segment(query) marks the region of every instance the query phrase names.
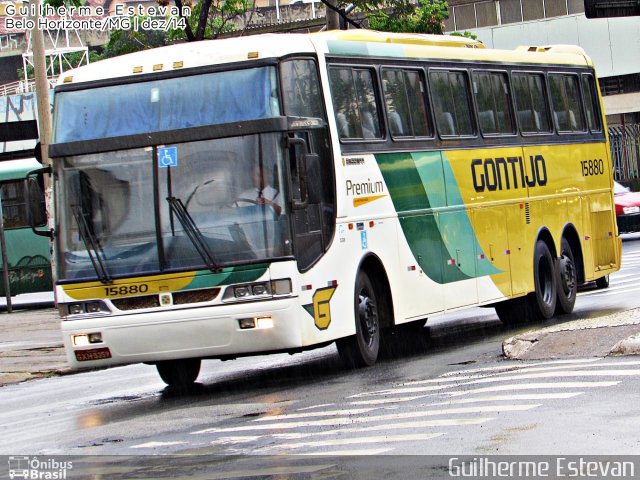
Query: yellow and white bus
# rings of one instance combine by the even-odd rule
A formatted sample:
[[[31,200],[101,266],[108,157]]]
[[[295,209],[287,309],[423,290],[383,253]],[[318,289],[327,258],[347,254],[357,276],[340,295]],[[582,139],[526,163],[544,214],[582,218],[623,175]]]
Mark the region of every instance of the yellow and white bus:
[[[372,365],[391,330],[423,327],[428,316],[470,306],[495,306],[501,321],[514,322],[572,312],[578,284],[593,281],[605,287],[609,274],[619,268],[621,247],[613,211],[611,161],[594,67],[580,48],[568,46],[530,47],[507,51],[485,49],[476,41],[454,37],[382,33],[362,30],[259,36],[175,45],[99,62],[67,73],[55,89],[54,132],[50,153],[54,163],[56,284],[65,345],[71,365],[92,367],[140,362],[155,364],[163,380],[171,386],[195,382],[203,359],[306,350],[335,342],[347,365]]]

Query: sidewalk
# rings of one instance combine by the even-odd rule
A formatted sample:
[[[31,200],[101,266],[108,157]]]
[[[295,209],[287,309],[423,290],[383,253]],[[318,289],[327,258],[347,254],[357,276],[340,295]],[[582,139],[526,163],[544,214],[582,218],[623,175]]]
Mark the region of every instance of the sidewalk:
[[[514,360],[529,360],[574,357],[600,357],[610,355],[627,355],[640,354],[640,308],[593,319],[578,320],[569,322],[555,321],[554,325],[541,329],[535,325],[530,330],[507,339],[503,343],[503,352],[506,358]],[[0,313],[0,386],[35,378],[72,373],[75,372],[67,364],[62,342],[58,312],[55,308],[25,309],[17,309],[9,315],[5,310]]]
[[[7,313],[6,309],[0,312],[0,385],[20,382],[25,380],[70,372],[64,352],[60,328],[60,320],[57,310],[53,308],[37,308],[21,309],[14,305],[13,313]]]

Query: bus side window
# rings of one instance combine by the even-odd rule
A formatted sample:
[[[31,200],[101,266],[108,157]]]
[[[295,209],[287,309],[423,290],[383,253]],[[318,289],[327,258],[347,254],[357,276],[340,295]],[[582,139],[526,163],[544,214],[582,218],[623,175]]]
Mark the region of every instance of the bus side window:
[[[545,87],[544,76],[539,73],[521,73],[513,73],[512,78],[517,115],[520,130],[524,133],[548,133],[552,130],[549,121],[547,97],[545,93]]]
[[[584,119],[582,112],[580,93],[577,75],[571,74],[549,74],[549,87],[555,125],[558,131],[563,132],[582,132],[586,130]]]
[[[474,72],[474,93],[478,109],[478,117],[482,134],[511,134],[515,133],[514,125],[511,106],[511,96],[507,76],[505,72]]]
[[[474,122],[471,115],[470,90],[466,72],[459,71],[432,70],[429,74],[437,127],[441,136],[470,136],[475,134]]]
[[[321,118],[325,118],[320,89],[320,84],[316,65],[314,61],[310,59],[292,59],[281,62],[281,77],[284,106],[286,115],[297,116]]]
[[[382,79],[385,103],[390,134],[394,137],[431,137],[432,133],[426,103],[426,92],[424,76],[421,71],[394,69],[384,68],[382,72]]]
[[[600,132],[602,128],[598,106],[597,97],[597,93],[593,76],[589,75],[582,75],[582,87],[583,99],[585,107],[585,111],[587,116],[587,122],[589,129],[593,132]]]
[[[380,122],[380,114],[377,99],[376,101],[374,78],[371,70],[364,68],[338,67],[330,67],[329,75],[336,121],[341,139],[375,139],[382,138]]]

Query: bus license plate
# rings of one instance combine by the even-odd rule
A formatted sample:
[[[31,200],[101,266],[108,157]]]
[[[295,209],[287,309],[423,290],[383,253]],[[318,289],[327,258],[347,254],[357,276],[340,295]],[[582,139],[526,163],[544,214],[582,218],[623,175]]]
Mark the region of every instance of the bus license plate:
[[[101,348],[86,350],[81,350],[75,351],[76,361],[88,361],[106,359],[111,358],[111,354],[109,348]]]

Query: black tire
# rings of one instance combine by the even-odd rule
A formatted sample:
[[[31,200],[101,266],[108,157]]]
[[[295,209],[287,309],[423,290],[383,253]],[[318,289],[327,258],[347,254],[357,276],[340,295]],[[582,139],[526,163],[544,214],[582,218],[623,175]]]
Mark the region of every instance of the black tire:
[[[598,278],[595,282],[598,289],[604,289],[609,287],[610,282],[609,275],[604,275],[606,276]]]
[[[557,262],[557,296],[556,313],[561,314],[570,314],[574,309],[577,293],[578,282],[577,277],[577,271],[573,253],[569,243],[564,237],[561,242],[561,250]]]
[[[535,290],[531,297],[531,301],[534,315],[536,319],[549,319],[554,315],[557,301],[557,274],[553,257],[546,243],[539,239],[536,244],[534,255],[534,278]]]
[[[357,276],[354,294],[354,311],[356,327],[356,335],[340,339],[336,343],[339,354],[344,364],[349,368],[358,368],[372,365],[376,362],[380,348],[380,320],[381,306],[379,302],[378,293],[366,272],[360,271]]]
[[[504,324],[511,325],[527,323],[550,318],[554,315],[557,302],[557,273],[554,261],[549,249],[544,241],[538,239],[534,253],[534,283],[535,291],[527,296],[508,300],[495,305],[496,314]]]
[[[156,367],[161,378],[169,387],[178,388],[185,388],[189,387],[194,383],[198,376],[200,371],[201,363],[201,359],[183,359],[157,362]]]

